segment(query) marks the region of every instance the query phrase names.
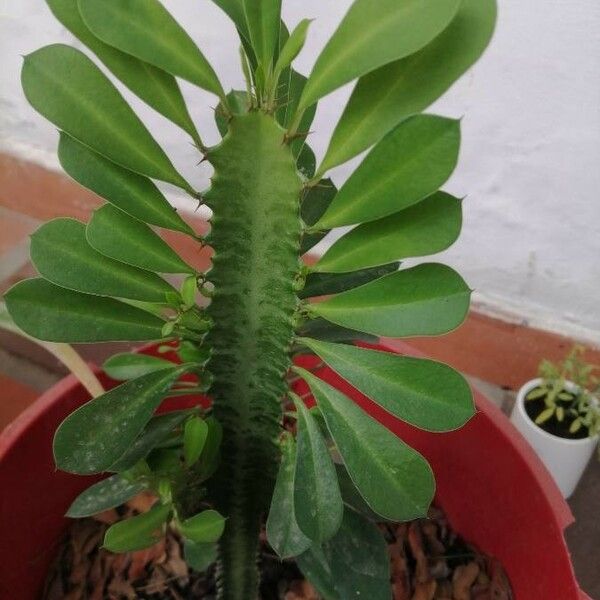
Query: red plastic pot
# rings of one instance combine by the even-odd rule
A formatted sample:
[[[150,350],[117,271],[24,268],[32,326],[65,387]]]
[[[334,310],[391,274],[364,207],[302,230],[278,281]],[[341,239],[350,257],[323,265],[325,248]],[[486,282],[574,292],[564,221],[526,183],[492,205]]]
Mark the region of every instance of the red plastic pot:
[[[437,502],[443,507],[455,529],[485,552],[498,558],[507,570],[517,600],[589,600],[576,583],[563,532],[573,519],[568,507],[543,465],[501,412],[480,394],[476,394],[477,414],[462,430],[446,434],[432,434],[415,429],[390,416],[326,368],[319,374],[347,393],[379,420],[426,456],[437,475]],[[53,433],[63,418],[89,398],[74,377],[70,375],[43,395],[0,435],[0,598],[8,600],[35,600],[39,597],[48,568],[54,557],[67,521],[63,515],[72,499],[93,480],[55,471],[51,448]],[[406,344],[394,342],[393,349],[402,353],[415,354]],[[182,405],[180,401],[170,403],[170,408]]]

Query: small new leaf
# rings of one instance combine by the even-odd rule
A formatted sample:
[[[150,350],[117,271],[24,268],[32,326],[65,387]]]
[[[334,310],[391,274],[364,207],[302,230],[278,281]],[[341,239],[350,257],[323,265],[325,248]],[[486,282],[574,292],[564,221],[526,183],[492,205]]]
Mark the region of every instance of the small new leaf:
[[[184,460],[187,467],[189,468],[199,460],[206,442],[208,434],[208,425],[204,420],[197,416],[192,416],[186,423],[184,429]]]
[[[151,546],[158,542],[164,534],[164,527],[172,509],[171,505],[156,504],[148,512],[116,523],[110,526],[105,534],[103,547],[112,552],[119,553],[137,551]]]
[[[225,526],[225,518],[214,510],[207,510],[193,516],[178,524],[180,531],[185,538],[197,543],[207,544],[216,542],[222,536]]]

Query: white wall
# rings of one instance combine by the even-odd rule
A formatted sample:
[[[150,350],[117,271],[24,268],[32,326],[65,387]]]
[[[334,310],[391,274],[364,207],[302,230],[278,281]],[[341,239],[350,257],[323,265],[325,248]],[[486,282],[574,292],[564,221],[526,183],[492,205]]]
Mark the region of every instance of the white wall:
[[[494,313],[502,312],[536,325],[600,343],[600,15],[599,0],[500,0],[500,21],[494,41],[483,59],[433,108],[437,112],[455,117],[464,116],[461,164],[446,189],[458,195],[467,195],[464,230],[460,241],[441,258],[459,269],[476,290],[476,299],[482,308]],[[5,0],[0,23],[0,151],[10,152],[55,168],[56,131],[26,104],[19,86],[20,57],[45,44],[59,41],[73,43],[70,35],[53,19],[43,0]],[[164,3],[193,35],[228,87],[240,85],[234,29],[210,0],[169,0]],[[292,27],[303,16],[315,17],[308,44],[298,63],[300,71],[308,72],[319,50],[349,5],[351,0],[287,0],[284,17]],[[195,167],[196,154],[178,130],[143,106],[139,111],[181,170],[200,188],[206,187],[209,174],[207,166]],[[317,116],[310,145],[322,156],[334,123],[349,92],[347,88],[325,99]],[[209,143],[218,141],[210,109],[215,99],[184,83],[184,91],[203,137]],[[350,170],[348,165],[333,173],[337,182],[341,184]],[[188,200],[174,199],[178,203],[190,207]]]

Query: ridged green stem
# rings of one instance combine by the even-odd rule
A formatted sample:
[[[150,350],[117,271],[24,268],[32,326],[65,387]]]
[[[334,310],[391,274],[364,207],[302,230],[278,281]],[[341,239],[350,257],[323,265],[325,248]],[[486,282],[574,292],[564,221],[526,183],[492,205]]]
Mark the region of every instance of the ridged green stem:
[[[302,183],[289,148],[284,142],[284,130],[269,116],[258,111],[247,115],[234,117],[228,134],[219,146],[209,151],[208,158],[216,170],[205,202],[213,210],[212,229],[208,241],[214,249],[213,267],[207,277],[214,285],[214,292],[208,312],[214,323],[207,340],[212,350],[209,369],[214,379],[209,393],[213,399],[215,416],[223,426],[221,466],[215,478],[213,493],[217,507],[228,519],[221,542],[218,571],[221,600],[257,600],[259,580],[257,557],[261,522],[269,508],[279,458],[277,440],[280,432],[281,400],[286,388],[284,378],[289,366],[289,348],[293,333],[293,315],[298,303],[292,284],[299,269],[298,253],[301,228],[298,206]]]

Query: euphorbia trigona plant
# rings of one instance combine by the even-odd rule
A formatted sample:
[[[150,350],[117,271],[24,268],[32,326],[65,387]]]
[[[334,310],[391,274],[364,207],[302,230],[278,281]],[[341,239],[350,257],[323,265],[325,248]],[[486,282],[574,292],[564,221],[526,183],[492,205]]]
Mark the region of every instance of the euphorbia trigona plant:
[[[106,371],[125,382],[72,413],[57,430],[54,445],[57,467],[76,474],[114,473],[76,499],[68,514],[81,517],[121,503],[145,488],[159,496],[151,511],[110,527],[104,545],[117,553],[151,545],[166,526],[177,528],[185,540],[188,561],[201,570],[216,557],[220,598],[240,600],[257,598],[259,535],[265,523],[269,543],[282,558],[294,557],[325,598],[389,598],[390,587],[385,545],[374,521],[406,520],[425,515],[434,493],[434,478],[426,461],[313,371],[292,365],[295,354],[314,354],[357,389],[396,416],[422,428],[442,432],[460,427],[474,412],[469,388],[462,377],[445,365],[356,346],[354,340],[441,334],[458,326],[467,314],[470,291],[461,277],[447,266],[431,263],[399,268],[398,260],[438,253],[457,239],[461,224],[461,201],[439,190],[453,171],[459,151],[459,121],[421,113],[476,61],[491,37],[495,19],[495,0],[355,0],[306,79],[290,66],[304,45],[310,21],[304,19],[290,34],[281,19],[281,0],[214,0],[234,22],[241,40],[240,57],[247,90],[226,93],[202,52],[157,0],[47,0],[53,13],[126,87],[191,137],[200,156],[214,168],[210,190],[200,193],[181,175],[109,79],[85,53],[61,44],[47,46],[25,57],[21,81],[29,102],[60,129],[59,158],[66,173],[107,200],[86,225],[73,219],[57,219],[42,226],[32,237],[31,257],[41,277],[17,283],[5,296],[14,321],[30,335],[55,342],[160,341],[178,349],[182,364],[142,355],[118,354],[107,362]],[[306,140],[318,100],[356,78],[357,83],[319,166]],[[219,98],[216,118],[223,140],[213,148],[205,146],[184,104],[176,78],[189,81]],[[175,213],[152,179],[175,185],[212,210],[210,234],[201,238]],[[211,270],[200,274],[161,240],[154,228],[177,230],[214,249]],[[165,397],[206,391],[211,407],[154,415]],[[353,225],[311,268],[303,265],[301,257],[333,228]],[[373,147],[339,192],[327,175],[328,171]],[[307,383],[318,404],[310,410],[289,388],[299,378]],[[185,274],[181,289],[175,289],[158,274]],[[196,303],[197,289],[211,301],[206,308]]]

